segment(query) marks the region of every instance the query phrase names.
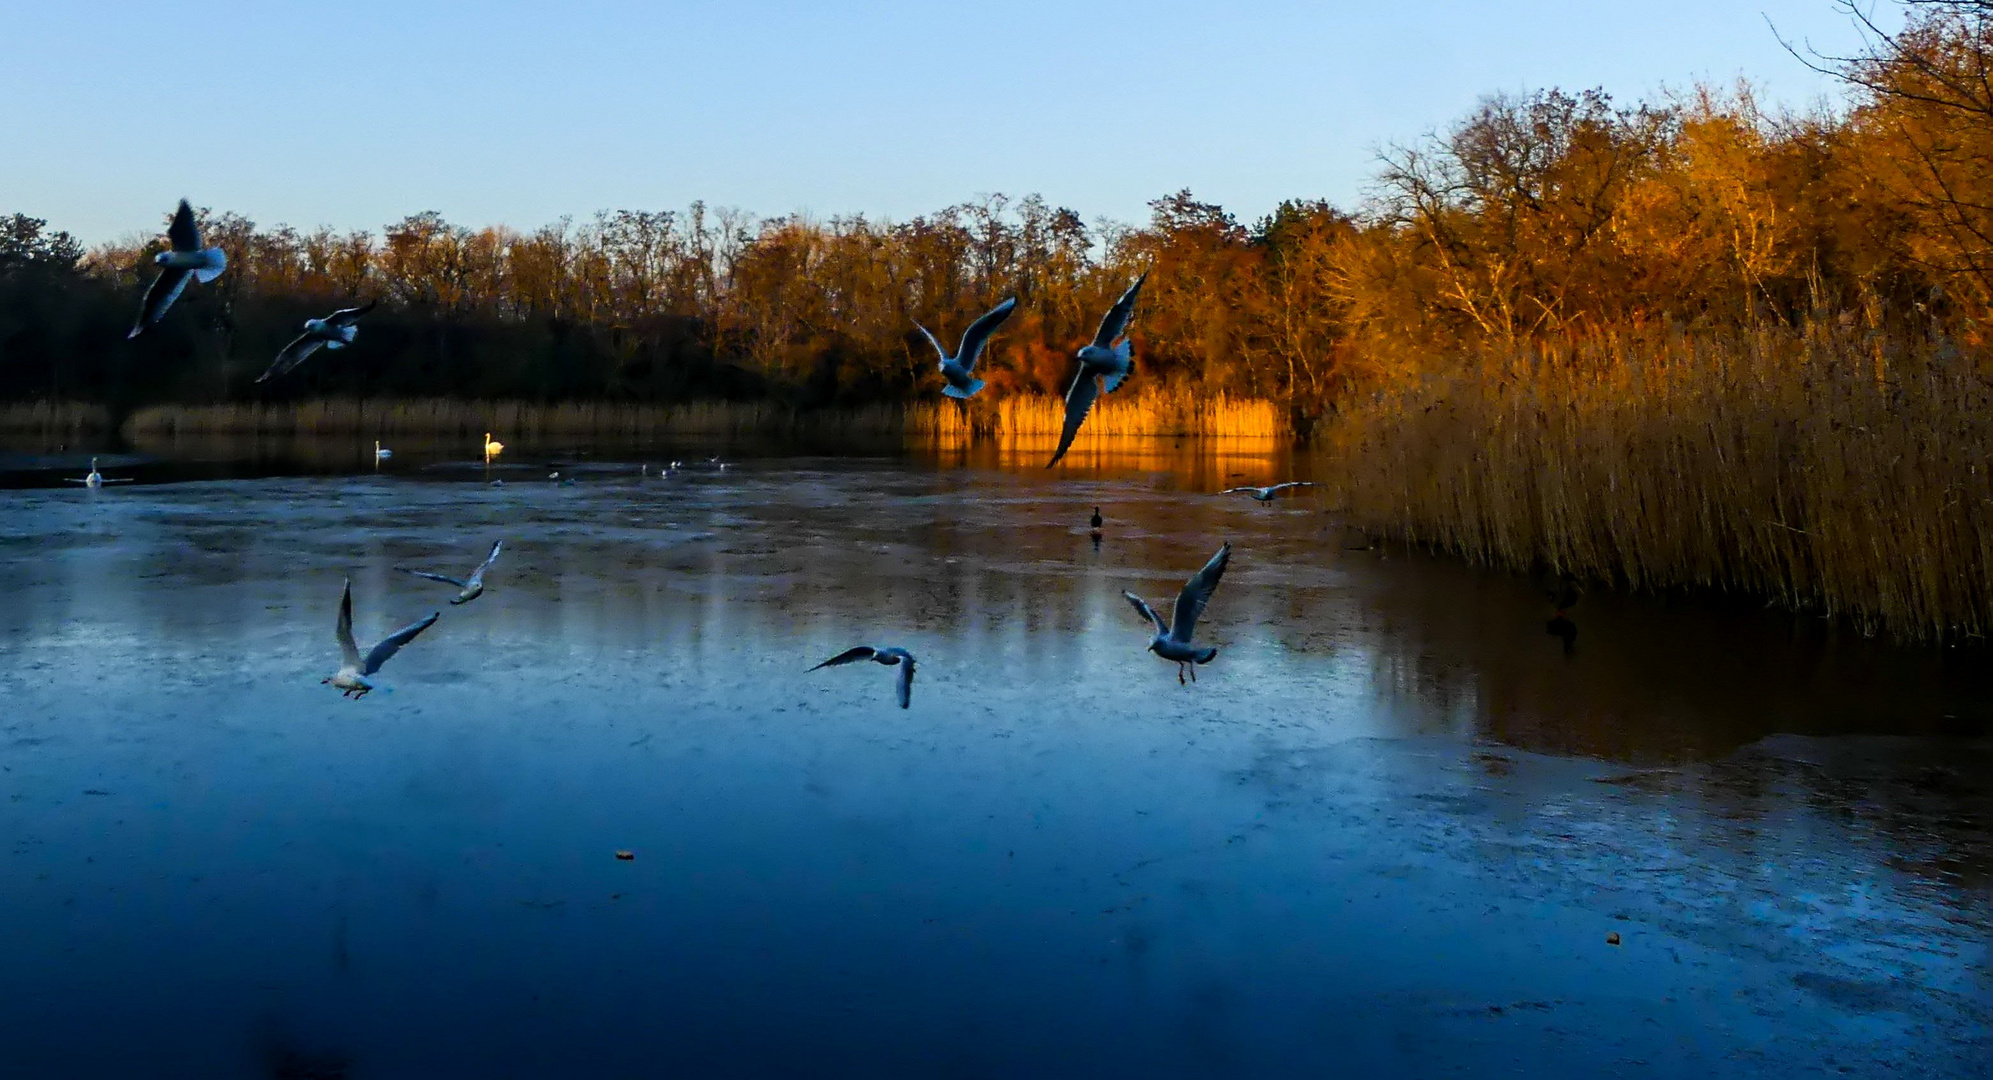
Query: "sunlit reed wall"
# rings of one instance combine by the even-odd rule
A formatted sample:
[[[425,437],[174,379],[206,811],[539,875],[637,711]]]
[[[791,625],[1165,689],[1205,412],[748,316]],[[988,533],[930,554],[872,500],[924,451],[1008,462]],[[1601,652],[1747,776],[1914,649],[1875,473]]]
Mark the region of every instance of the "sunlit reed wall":
[[[961,402],[951,400],[804,410],[777,402],[697,401],[670,406],[582,402],[542,405],[512,401],[337,399],[293,403],[150,406],[137,411],[124,423],[124,434],[138,441],[183,435],[270,435],[292,437],[368,435],[478,436],[491,431],[504,439],[557,437],[639,441],[677,437],[730,437],[846,434],[950,446],[979,439],[1056,442],[1064,421],[1062,403],[1056,398],[1018,396]],[[1272,402],[1160,389],[1103,396],[1092,411],[1077,446],[1105,438],[1152,437],[1292,441],[1285,413]],[[13,410],[45,425],[71,415],[92,415],[86,407],[53,408],[39,405]]]
[[[1491,350],[1455,367],[1377,391],[1353,407],[1333,435],[1335,495],[1357,522],[1378,531],[1522,569],[1536,565],[1640,588],[1703,586],[1739,590],[1912,637],[1984,634],[1993,621],[1993,477],[1993,379],[1950,339],[1909,342],[1834,326],[1717,336],[1674,334],[1599,340],[1571,350]]]

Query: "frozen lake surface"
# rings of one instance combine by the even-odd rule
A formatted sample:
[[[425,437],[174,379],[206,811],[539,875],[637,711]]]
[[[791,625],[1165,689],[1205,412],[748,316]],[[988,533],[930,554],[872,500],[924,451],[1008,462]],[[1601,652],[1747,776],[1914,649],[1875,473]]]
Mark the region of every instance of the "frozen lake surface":
[[[1993,686],[1986,652],[1893,650],[1816,621],[1709,603],[1592,595],[1573,611],[1582,635],[1571,654],[1543,632],[1548,606],[1524,580],[1403,553],[1357,550],[1318,506],[1199,495],[1234,481],[1214,467],[1055,472],[900,459],[764,458],[660,481],[600,463],[563,488],[526,469],[493,488],[478,471],[404,464],[373,474],[0,491],[0,1070],[11,1076],[393,1077],[696,1076],[1986,1076],[1993,1073],[1993,838]],[[1161,603],[1227,538],[1236,557],[1198,632],[1221,654],[1182,687],[1120,590]],[[318,683],[337,667],[333,613],[350,576],[361,644],[435,609],[443,619],[386,666],[360,702]],[[910,711],[895,708],[888,668],[809,666],[856,643],[905,645],[921,659]],[[392,567],[467,572],[498,537],[507,550],[475,603]],[[1109,521],[1097,549],[1084,522],[1097,503]]]

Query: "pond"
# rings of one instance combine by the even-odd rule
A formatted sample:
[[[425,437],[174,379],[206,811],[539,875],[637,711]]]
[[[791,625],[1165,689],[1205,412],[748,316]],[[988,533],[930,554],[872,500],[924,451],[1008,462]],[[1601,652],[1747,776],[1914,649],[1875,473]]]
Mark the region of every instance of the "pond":
[[[703,459],[661,479],[611,447],[486,468],[451,446],[402,451],[378,468],[345,443],[333,453],[104,460],[137,484],[0,490],[0,955],[0,1041],[10,1074],[360,1077],[719,1076],[1988,1076],[1993,1000],[1993,677],[1983,648],[1897,649],[1824,621],[1706,599],[1587,595],[1573,648],[1544,632],[1550,602],[1526,579],[1362,542],[1306,495],[1264,507],[1216,489],[1308,472],[1306,458],[1166,445],[1053,470],[1003,451]],[[1121,590],[1166,604],[1224,540],[1235,554],[1197,632],[1219,655],[1183,685]],[[350,700],[320,681],[338,668],[334,615],[350,578],[360,647],[431,611],[442,615]],[[909,709],[884,666],[811,667],[856,644],[905,647],[919,659]],[[476,601],[394,568],[467,573],[497,538],[506,546]]]

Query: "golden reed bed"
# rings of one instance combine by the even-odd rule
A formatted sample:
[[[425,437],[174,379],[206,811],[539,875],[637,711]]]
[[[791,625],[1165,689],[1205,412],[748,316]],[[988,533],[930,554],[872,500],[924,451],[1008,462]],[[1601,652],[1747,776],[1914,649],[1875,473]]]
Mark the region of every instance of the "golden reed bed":
[[[478,435],[491,430],[504,438],[583,437],[642,439],[682,436],[718,437],[844,434],[950,443],[978,437],[1056,439],[1061,427],[1062,403],[1053,398],[1015,397],[1000,400],[948,401],[842,409],[798,410],[768,402],[699,402],[667,406],[576,403],[555,405],[441,400],[325,400],[286,405],[155,406],[135,412],[123,429],[134,438],[200,434],[308,436],[321,435]],[[1193,436],[1282,440],[1290,436],[1283,414],[1274,403],[1225,398],[1209,399],[1163,390],[1142,397],[1113,395],[1098,403],[1076,445],[1103,438],[1135,436]]]
[[[1993,475],[1993,378],[1973,358],[1943,341],[1897,342],[1857,331],[1814,328],[1636,342],[1603,341],[1555,355],[1484,356],[1451,375],[1412,382],[1354,404],[1329,434],[1334,495],[1355,522],[1390,535],[1518,569],[1538,564],[1639,589],[1703,587],[1765,595],[1793,608],[1850,617],[1863,629],[1925,640],[1984,634],[1993,621]]]
[[[505,439],[586,438],[641,440],[681,435],[719,437],[789,433],[802,430],[895,436],[900,430],[899,409],[890,406],[802,413],[773,403],[698,402],[667,406],[602,403],[539,404],[421,399],[413,400],[318,400],[286,405],[239,404],[149,407],[133,414],[123,428],[132,438],[155,438],[181,435],[364,436],[480,436],[488,430]]]

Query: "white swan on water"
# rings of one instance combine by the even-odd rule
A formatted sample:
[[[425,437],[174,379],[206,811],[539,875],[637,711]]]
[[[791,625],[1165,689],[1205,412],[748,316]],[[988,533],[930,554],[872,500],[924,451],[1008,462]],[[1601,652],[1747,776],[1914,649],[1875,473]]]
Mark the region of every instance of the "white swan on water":
[[[82,478],[64,478],[66,482],[79,483],[93,489],[99,488],[108,483],[118,483],[133,482],[132,478],[106,478],[98,471],[98,460],[94,455],[91,459],[89,474]]]

